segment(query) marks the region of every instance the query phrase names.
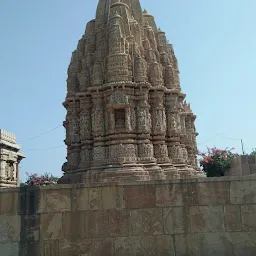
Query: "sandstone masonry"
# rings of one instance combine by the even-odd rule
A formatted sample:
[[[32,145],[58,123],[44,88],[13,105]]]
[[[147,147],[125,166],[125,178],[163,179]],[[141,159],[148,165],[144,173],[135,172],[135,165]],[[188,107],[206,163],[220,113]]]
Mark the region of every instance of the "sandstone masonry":
[[[202,172],[198,169],[196,155],[196,142],[195,117],[186,101],[180,87],[178,64],[172,46],[167,40],[164,32],[157,28],[154,17],[146,11],[142,12],[139,0],[99,0],[95,19],[88,23],[83,37],[79,40],[77,49],[73,52],[71,62],[68,69],[67,90],[67,96],[64,105],[67,110],[66,120],[63,125],[66,129],[67,161],[63,166],[64,175],[59,182],[63,183],[104,182],[126,180],[142,180],[183,179],[203,176]]]
[[[19,165],[21,161],[21,160],[26,157],[20,152],[20,146],[16,143],[16,139],[15,135],[9,132],[0,129],[0,187],[15,187],[19,185]]]
[[[252,176],[245,177],[231,177],[184,180],[124,182],[117,184],[109,183],[61,185],[28,188],[0,189],[0,251],[3,256],[78,256],[84,255],[93,256],[188,256],[252,256],[256,255],[256,177]]]

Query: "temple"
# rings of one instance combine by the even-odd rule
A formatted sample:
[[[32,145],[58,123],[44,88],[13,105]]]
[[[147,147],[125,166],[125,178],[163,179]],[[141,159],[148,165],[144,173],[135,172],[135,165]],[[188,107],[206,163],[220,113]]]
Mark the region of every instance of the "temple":
[[[78,43],[77,49],[72,53],[71,62],[68,69],[67,88],[67,97],[63,104],[67,111],[66,119],[63,124],[66,130],[67,160],[62,169],[64,174],[59,183],[70,183],[105,182],[128,180],[156,180],[194,178],[204,176],[197,164],[196,151],[197,152],[195,122],[196,117],[192,112],[190,106],[185,100],[185,95],[181,90],[179,76],[178,63],[174,53],[173,47],[166,38],[165,33],[157,28],[154,18],[146,10],[142,11],[139,0],[100,0],[97,7],[96,18],[88,23],[84,34]]]
[[[20,151],[20,147],[16,142],[16,136],[13,134],[4,130],[0,130],[0,187],[15,187],[19,186],[19,178],[20,168],[19,168],[21,160],[25,158],[25,157]]]

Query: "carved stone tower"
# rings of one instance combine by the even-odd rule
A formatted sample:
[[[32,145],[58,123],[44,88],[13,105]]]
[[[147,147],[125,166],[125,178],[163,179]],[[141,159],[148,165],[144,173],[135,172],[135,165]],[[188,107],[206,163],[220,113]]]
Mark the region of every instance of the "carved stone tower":
[[[167,40],[164,32],[157,28],[153,16],[146,11],[142,12],[139,0],[99,0],[96,18],[88,23],[84,34],[78,43],[77,49],[73,52],[70,65],[68,69],[67,90],[67,97],[63,104],[67,111],[66,119],[64,123],[66,130],[67,161],[63,166],[64,176],[60,179],[60,183],[104,182],[112,181],[127,180],[173,179],[198,177],[203,175],[198,168],[196,156],[196,133],[194,124],[196,117],[191,111],[190,106],[184,101],[185,97],[180,88],[178,64],[172,46]]]

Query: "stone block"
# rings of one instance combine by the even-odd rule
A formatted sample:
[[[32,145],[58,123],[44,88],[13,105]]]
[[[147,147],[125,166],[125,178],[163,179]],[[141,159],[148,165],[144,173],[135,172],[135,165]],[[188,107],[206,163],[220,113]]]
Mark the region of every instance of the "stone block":
[[[143,185],[125,186],[124,189],[124,195],[125,207],[128,208],[139,208],[137,209],[146,208],[154,208],[155,206],[155,186],[151,184],[147,185]]]
[[[177,206],[190,205],[188,206],[205,205],[210,205],[208,204],[214,205],[227,204],[229,201],[229,182],[195,182],[193,183],[167,184],[159,185],[156,186],[156,205],[160,207]]]
[[[232,255],[241,256],[247,256],[252,255],[252,256],[256,255],[256,232],[233,232],[228,234],[229,238],[232,242],[233,250],[234,254]]]
[[[183,206],[184,204],[182,192],[182,184],[164,184],[160,185],[157,185],[156,188],[156,205],[160,207],[177,206]]]
[[[229,194],[230,186],[229,182],[197,182],[199,183],[194,183],[193,186],[195,186],[196,201],[197,206],[198,205],[224,205],[228,203],[229,203]]]
[[[81,240],[76,240],[72,242],[70,247],[65,251],[69,253],[63,254],[66,256],[73,256],[86,255],[91,256],[92,240],[90,239],[79,239]]]
[[[60,252],[63,253],[59,255],[64,256],[81,256],[79,255],[98,256],[102,255],[106,256],[110,256],[114,255],[114,249],[113,240],[108,238],[104,239],[92,239],[94,240],[88,239],[83,239],[75,240],[70,243],[67,244],[69,245],[64,247],[64,241],[61,242],[61,247]]]
[[[240,231],[242,230],[241,215],[240,206],[238,205],[227,205],[224,207],[225,221],[225,225],[226,231]]]
[[[234,247],[232,243],[231,239],[229,235],[224,233],[200,233],[196,234],[183,234],[175,235],[175,240],[176,256],[231,256],[237,255],[234,252]]]
[[[70,253],[72,253],[72,244],[71,240],[67,239],[62,239],[60,240],[59,241],[59,254],[62,256],[72,256],[74,255]]]
[[[93,239],[92,242],[92,246],[90,256],[98,256],[102,255],[107,256],[113,256],[114,254],[114,244],[112,239],[108,238],[106,239]]]
[[[21,216],[19,215],[0,215],[0,243],[7,243],[16,242],[20,241],[21,221]]]
[[[85,236],[85,212],[75,211],[77,212],[67,212],[63,213],[63,226],[62,224],[63,230],[63,234],[64,238],[71,239],[77,239],[84,238]]]
[[[42,254],[39,256],[60,256],[59,251],[59,240],[49,240],[51,241],[46,241],[42,242],[40,250],[40,254]]]
[[[40,215],[38,214],[34,215],[22,215],[21,222],[21,232],[20,234],[21,240],[23,243],[28,242],[32,243],[39,240],[40,224]]]
[[[163,211],[164,226],[165,234],[175,234],[184,233],[188,232],[188,217],[187,219],[188,213],[188,208],[184,207],[172,207],[170,208],[164,208]]]
[[[222,206],[196,206],[194,207],[190,207],[189,210],[189,218],[190,230],[192,233],[205,232],[214,232],[223,231],[225,230],[224,223],[224,211]]]
[[[131,233],[130,220],[130,214],[128,210],[124,209],[125,210],[110,210],[109,213],[109,230],[110,236],[115,236],[113,237],[120,236],[127,236]]]
[[[19,196],[18,192],[1,192],[0,195],[0,214],[15,214],[19,213]]]
[[[106,187],[90,188],[89,191],[89,206],[91,210],[115,209],[122,209],[124,205],[123,204],[123,187],[111,186],[113,187]]]
[[[63,234],[62,223],[62,214],[60,213],[50,213],[46,214],[41,214],[40,217],[40,240],[58,239],[62,238]]]
[[[33,256],[37,255],[44,256],[43,251],[43,242],[40,244],[39,242],[35,242],[31,241],[32,242],[28,242],[20,243],[19,250],[19,256]]]
[[[151,237],[146,236],[142,237],[139,236],[135,237],[121,237],[116,239],[115,242],[115,255],[118,256],[135,256],[139,255],[144,256],[173,256],[175,255],[175,251],[172,237],[170,236],[149,236]]]
[[[0,252],[1,256],[20,256],[19,251],[20,247],[19,243],[15,242],[16,243],[0,243]]]
[[[242,226],[244,231],[256,231],[256,205],[243,205],[245,206],[241,206],[241,212]]]
[[[69,189],[61,189],[57,190],[43,189],[40,194],[40,200],[38,212],[41,213],[60,212],[71,211],[71,190]]]
[[[72,198],[71,203],[73,212],[74,211],[83,211],[88,210],[90,209],[89,200],[89,188],[79,188],[77,189],[72,189]]]
[[[247,180],[249,181],[235,181],[231,182],[230,194],[230,198],[231,204],[256,204],[256,181],[251,181]]]
[[[109,218],[108,211],[90,211],[86,212],[86,238],[104,238],[108,236],[109,234]]]
[[[256,255],[256,232],[234,232],[228,233],[211,233],[189,234],[185,234],[175,235],[175,240],[176,256],[224,256],[241,256],[248,255],[252,256]]]
[[[156,208],[154,209],[145,209],[131,210],[130,213],[130,223],[133,236],[134,235],[146,236],[151,235],[160,235],[164,234],[163,214],[161,208]]]

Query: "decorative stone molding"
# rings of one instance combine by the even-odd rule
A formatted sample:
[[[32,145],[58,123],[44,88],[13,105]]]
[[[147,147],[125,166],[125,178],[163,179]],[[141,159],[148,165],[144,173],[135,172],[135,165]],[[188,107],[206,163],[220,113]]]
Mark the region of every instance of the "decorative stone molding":
[[[14,187],[19,186],[20,180],[19,181],[20,167],[20,161],[26,157],[20,152],[20,147],[16,142],[16,136],[13,134],[4,130],[0,129],[0,187]]]
[[[181,92],[179,77],[178,63],[172,45],[167,41],[165,33],[157,28],[154,17],[141,9],[139,0],[99,0],[95,19],[88,23],[84,34],[72,56],[68,71],[67,87],[68,91],[66,100],[64,104],[67,110],[67,116],[64,125],[66,129],[66,143],[68,147],[68,162],[63,166],[64,176],[60,181],[64,183],[73,182],[93,182],[132,179],[146,180],[151,179],[166,179],[196,177],[202,175],[198,171],[196,160],[196,143],[195,118],[188,104],[184,100],[186,95]],[[68,174],[73,177],[66,178]]]

